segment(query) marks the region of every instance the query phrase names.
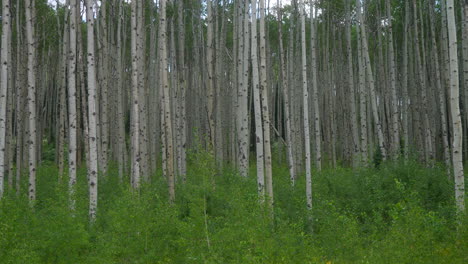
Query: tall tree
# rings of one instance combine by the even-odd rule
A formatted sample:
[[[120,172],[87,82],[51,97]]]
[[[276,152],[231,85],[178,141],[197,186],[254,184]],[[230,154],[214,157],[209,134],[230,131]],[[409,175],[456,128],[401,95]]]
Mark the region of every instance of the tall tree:
[[[396,83],[397,83],[396,77],[397,77],[395,62],[395,59],[393,43],[393,20],[390,0],[386,0],[386,6],[388,25],[388,55],[390,78],[391,102],[391,142],[390,153],[392,157],[396,157],[398,155],[399,151],[400,138],[399,133],[399,122],[398,103]]]
[[[257,173],[257,186],[259,195],[261,200],[264,201],[265,189],[265,174],[264,176],[265,168],[264,145],[264,139],[262,115],[262,108],[260,95],[259,66],[257,52],[258,54],[258,45],[257,22],[257,0],[252,0],[251,3],[252,12],[251,35],[251,48],[252,70],[252,79],[253,93],[254,107],[255,123],[256,151],[257,167],[256,165]]]
[[[366,76],[369,84],[370,97],[372,109],[372,114],[377,132],[378,143],[379,149],[381,153],[384,160],[386,159],[387,153],[384,142],[384,137],[383,135],[381,122],[378,111],[377,98],[375,87],[374,76],[372,71],[372,67],[369,52],[368,45],[367,36],[364,18],[362,14],[361,0],[356,0],[357,4],[357,16],[360,23],[360,31],[362,50],[362,54],[365,65],[366,72]]]
[[[94,18],[95,14],[94,9],[94,0],[86,0],[87,37],[87,77],[88,99],[88,114],[89,130],[88,134],[89,154],[88,176],[89,186],[89,216],[91,221],[95,220],[97,211],[98,193],[98,173],[97,132],[97,117],[96,90],[97,86],[96,79],[95,53],[94,40]]]
[[[282,11],[281,7],[280,0],[277,0],[278,11],[279,49],[280,64],[281,70],[281,74],[280,78],[282,87],[284,107],[284,114],[285,130],[287,149],[287,155],[289,171],[291,183],[294,187],[296,176],[295,174],[296,172],[293,151],[291,124],[290,108],[289,99],[289,90],[288,79],[286,75],[286,64],[284,58],[285,54],[283,45],[282,22]]]
[[[352,149],[353,157],[352,161],[354,167],[357,167],[359,163],[360,150],[359,145],[359,140],[358,125],[356,111],[356,104],[354,82],[353,59],[351,32],[352,22],[351,17],[350,6],[353,0],[347,0],[345,4],[346,14],[346,40],[347,58],[347,62],[349,94],[350,118],[349,122],[351,126],[352,138]]]
[[[4,189],[4,182],[6,167],[6,159],[5,155],[6,141],[6,117],[7,103],[8,81],[8,73],[10,65],[9,57],[8,52],[10,48],[9,37],[10,33],[11,25],[10,5],[8,0],[2,0],[2,23],[1,46],[1,56],[0,60],[1,64],[0,89],[0,199],[2,198]],[[9,175],[10,179],[13,176]]]
[[[167,37],[166,30],[167,32],[166,9],[166,0],[160,0],[160,16],[159,20],[160,24],[160,36],[159,34],[160,42],[159,47],[162,72],[161,73],[161,83],[163,95],[162,96],[163,109],[162,114],[164,134],[163,140],[165,143],[165,147],[166,157],[165,161],[166,165],[164,166],[166,171],[165,173],[168,183],[169,200],[172,204],[175,200],[175,187],[174,164],[173,135],[172,127],[171,100],[168,78],[168,67],[167,44]]]
[[[304,0],[300,0],[301,36],[302,65],[303,106],[303,119],[304,133],[305,155],[306,177],[306,189],[307,207],[310,211],[312,208],[312,187],[311,168],[310,145],[309,118],[309,111],[308,102],[309,98],[307,80],[306,43],[306,30],[305,19],[306,15],[305,6]]]
[[[459,84],[458,61],[458,53],[454,6],[454,0],[447,0],[446,5],[449,48],[450,66],[449,64],[450,74],[450,106],[452,122],[452,133],[453,137],[452,142],[452,161],[455,183],[455,196],[457,209],[459,213],[465,213],[465,189],[462,154],[462,127],[459,100]]]
[[[140,182],[140,121],[139,114],[140,116],[139,105],[139,94],[138,79],[139,75],[137,43],[138,39],[137,14],[138,4],[138,0],[132,0],[131,5],[131,43],[132,65],[132,100],[131,107],[132,111],[131,120],[131,136],[132,148],[131,153],[132,157],[131,164],[131,183],[134,188],[139,188]]]
[[[260,0],[259,4],[260,12],[260,81],[260,88],[262,103],[263,134],[264,145],[265,165],[265,175],[266,189],[268,197],[269,205],[272,206],[273,204],[273,191],[272,168],[272,158],[270,136],[270,118],[267,83],[266,43],[265,24],[265,18],[266,14],[265,9],[265,0]],[[255,16],[253,20],[255,22]]]
[[[28,104],[28,122],[29,128],[28,133],[29,147],[28,145],[29,167],[29,181],[28,196],[31,202],[36,199],[36,142],[37,138],[36,131],[36,74],[35,70],[36,48],[34,29],[35,22],[33,21],[35,9],[35,1],[26,0],[25,14],[26,18],[26,30],[28,53],[27,67],[28,77],[27,76],[28,84],[28,94],[27,98]]]
[[[77,153],[77,106],[76,93],[76,53],[77,33],[76,29],[77,13],[77,0],[70,0],[70,13],[69,34],[70,40],[69,44],[68,71],[68,90],[69,122],[69,157],[68,161],[69,169],[69,190],[70,194],[71,208],[74,208],[74,198],[76,179]]]

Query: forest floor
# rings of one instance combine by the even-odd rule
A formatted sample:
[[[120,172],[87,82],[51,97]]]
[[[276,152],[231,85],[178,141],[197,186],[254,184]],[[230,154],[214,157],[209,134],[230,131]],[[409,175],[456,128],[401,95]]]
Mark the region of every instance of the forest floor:
[[[453,185],[448,179],[444,168],[440,166],[428,169],[410,160],[385,163],[376,168],[350,169],[346,168],[328,169],[313,174],[313,211],[306,210],[304,177],[300,176],[295,187],[291,187],[286,166],[274,165],[274,211],[259,203],[256,189],[255,168],[251,168],[251,178],[241,178],[231,170],[216,171],[214,160],[208,153],[190,154],[187,182],[177,184],[175,205],[168,204],[166,183],[160,175],[154,175],[152,182],[143,186],[139,192],[132,191],[126,179],[120,184],[115,166],[110,168],[108,175],[100,177],[98,215],[95,223],[89,224],[87,213],[88,204],[86,170],[79,170],[76,211],[70,212],[66,176],[59,182],[57,167],[51,162],[44,162],[38,171],[37,200],[32,211],[25,196],[18,197],[11,191],[0,203],[0,263],[328,263],[468,263],[468,217],[456,218],[453,195]],[[23,182],[23,195],[27,185]]]

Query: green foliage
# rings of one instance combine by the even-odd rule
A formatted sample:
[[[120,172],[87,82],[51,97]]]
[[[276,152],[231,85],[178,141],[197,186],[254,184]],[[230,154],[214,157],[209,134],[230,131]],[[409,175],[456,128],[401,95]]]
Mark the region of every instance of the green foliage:
[[[191,151],[189,155],[189,168],[185,184],[182,178],[178,178],[175,204],[169,205],[166,180],[159,174],[153,175],[151,183],[145,183],[137,193],[127,183],[119,183],[117,169],[111,166],[108,175],[100,177],[98,220],[89,225],[87,213],[88,202],[85,169],[79,170],[76,197],[76,209],[73,213],[68,206],[67,179],[58,180],[58,171],[54,166],[45,164],[38,171],[38,199],[32,210],[26,197],[8,193],[0,203],[0,258],[2,263],[468,263],[468,217],[463,217],[459,226],[454,214],[452,186],[442,166],[428,169],[410,161],[383,162],[378,168],[346,169],[341,168],[313,173],[313,211],[306,210],[304,177],[299,177],[294,188],[290,185],[287,168],[275,162],[273,170],[275,199],[274,219],[270,210],[258,202],[255,175],[243,179],[230,169],[219,170],[212,155],[204,151]]]

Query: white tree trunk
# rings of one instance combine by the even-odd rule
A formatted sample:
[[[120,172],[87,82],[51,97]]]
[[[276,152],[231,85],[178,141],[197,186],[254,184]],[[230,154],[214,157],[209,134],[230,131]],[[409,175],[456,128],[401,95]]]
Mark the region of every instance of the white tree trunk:
[[[162,64],[162,72],[161,76],[162,78],[161,82],[163,94],[163,107],[163,128],[165,137],[163,140],[165,141],[166,155],[165,166],[168,183],[169,200],[172,204],[175,200],[175,187],[174,164],[174,152],[172,140],[173,136],[172,125],[172,121],[170,95],[168,80],[168,67],[167,44],[167,37],[166,30],[167,26],[166,17],[166,0],[161,0],[160,3],[160,51],[160,57]]]
[[[391,137],[392,141],[390,151],[391,149],[391,156],[394,158],[398,156],[399,150],[400,139],[399,132],[399,122],[398,103],[396,83],[396,69],[394,56],[393,37],[392,21],[391,8],[390,0],[386,0],[386,4],[388,23],[388,42],[389,64],[391,91],[391,98],[392,96],[391,105],[391,123],[392,121],[391,130]]]
[[[459,84],[458,61],[458,54],[454,7],[454,0],[447,0],[446,6],[449,47],[450,66],[450,106],[452,121],[453,136],[452,147],[452,163],[454,171],[455,187],[455,196],[457,209],[460,214],[465,213],[465,189],[462,154],[462,127],[459,103]]]
[[[69,153],[69,184],[70,206],[73,210],[75,206],[74,196],[76,180],[77,148],[77,119],[76,82],[76,43],[77,33],[76,29],[77,13],[77,5],[76,0],[70,0],[70,16],[69,31],[70,40],[68,66],[68,94],[69,116],[69,147],[68,145]]]
[[[306,56],[307,58],[306,49],[306,37],[305,18],[306,14],[304,0],[300,0],[301,24],[301,39],[302,61],[302,74],[303,96],[303,120],[305,152],[306,181],[306,189],[307,207],[310,211],[312,208],[312,186],[311,171],[310,142],[309,121],[309,117],[308,96],[309,98],[307,83],[307,67]]]
[[[260,0],[260,68],[260,76],[261,80],[260,84],[260,88],[262,104],[263,132],[264,147],[265,171],[265,176],[266,190],[267,192],[269,205],[272,206],[274,200],[273,191],[272,168],[272,158],[271,147],[270,138],[271,140],[270,131],[271,124],[270,121],[270,115],[268,103],[267,74],[266,55],[266,46],[265,23],[265,0]]]
[[[265,192],[264,157],[264,146],[263,131],[262,112],[262,108],[260,94],[258,58],[257,53],[258,49],[257,20],[257,5],[255,0],[252,0],[251,3],[252,12],[252,16],[253,20],[251,24],[251,48],[252,70],[252,77],[253,93],[254,103],[255,125],[256,144],[257,174],[257,187],[259,196],[262,202],[264,199]]]
[[[89,153],[88,175],[89,187],[89,216],[91,221],[95,220],[97,211],[98,193],[97,194],[98,178],[98,173],[97,132],[97,123],[96,84],[96,73],[94,43],[94,0],[86,0],[87,35],[87,66],[88,74],[87,72],[88,95],[88,111],[89,131],[88,135]]]
[[[138,63],[137,40],[138,36],[137,31],[137,0],[132,0],[131,7],[131,28],[132,32],[131,39],[132,70],[131,101],[131,149],[132,147],[131,153],[132,157],[131,162],[131,183],[133,188],[138,189],[140,184],[140,146],[139,141],[140,134],[139,101],[138,78]]]
[[[288,78],[286,74],[286,65],[284,59],[283,35],[282,32],[282,13],[281,9],[280,0],[277,0],[278,12],[278,19],[279,41],[279,46],[280,50],[279,52],[280,60],[282,88],[284,107],[284,118],[286,133],[287,155],[290,178],[292,186],[294,186],[296,178],[295,171],[295,167],[293,151],[291,124],[290,112],[289,97],[289,91]]]
[[[28,137],[29,143],[28,147],[29,169],[29,181],[28,196],[31,202],[36,199],[36,142],[36,87],[35,64],[35,47],[33,14],[35,6],[34,5],[34,1],[30,0],[26,0],[26,29],[28,52],[28,61],[27,65],[28,71],[28,94],[27,98],[28,104],[28,120],[29,128]]]
[[[6,143],[6,112],[7,104],[8,78],[8,71],[10,66],[10,62],[8,60],[8,52],[10,48],[9,45],[10,45],[9,41],[11,17],[9,1],[3,0],[2,5],[2,19],[1,52],[1,72],[0,97],[0,199],[2,198],[4,189],[4,183],[6,163],[5,149]]]
[[[383,159],[385,160],[387,155],[385,147],[384,140],[380,118],[378,113],[377,98],[374,79],[368,48],[367,38],[367,34],[365,28],[364,19],[361,10],[361,0],[357,0],[357,13],[358,19],[360,23],[360,29],[362,45],[362,53],[365,64],[367,79],[369,83],[370,97],[374,122],[377,131],[378,145],[382,155]]]

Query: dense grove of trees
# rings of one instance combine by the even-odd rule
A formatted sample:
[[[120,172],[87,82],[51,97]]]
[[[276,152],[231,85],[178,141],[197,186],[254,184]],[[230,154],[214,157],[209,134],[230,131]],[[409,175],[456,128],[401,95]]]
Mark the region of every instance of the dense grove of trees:
[[[287,162],[291,186],[306,175],[306,207],[312,210],[314,172],[325,168],[374,166],[385,160],[416,159],[429,168],[443,161],[453,184],[458,212],[465,212],[465,189],[463,163],[468,157],[468,1],[462,0],[299,0],[283,6],[280,0],[219,0],[215,1],[153,0],[68,0],[54,2],[43,0],[2,0],[0,115],[0,200],[6,191],[28,196],[33,207],[37,197],[36,172],[45,158],[44,147],[53,146],[60,181],[68,181],[69,207],[73,209],[76,202],[77,168],[87,166],[89,193],[89,216],[92,221],[99,216],[98,180],[108,177],[109,167],[116,163],[120,182],[129,181],[135,191],[144,183],[159,180],[156,172],[163,172],[170,204],[177,200],[176,187],[187,182],[187,151],[200,147],[214,155],[218,169],[228,166],[235,167],[241,177],[251,177],[250,163],[255,163],[258,195],[271,209],[274,205],[272,158]],[[20,183],[28,180],[27,194],[21,192]]]

